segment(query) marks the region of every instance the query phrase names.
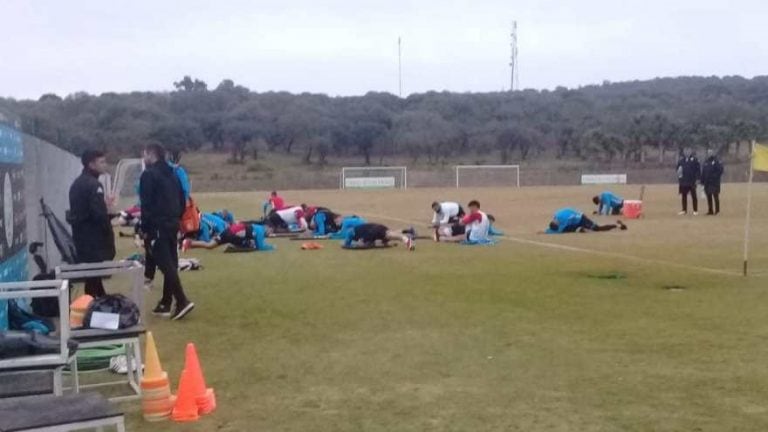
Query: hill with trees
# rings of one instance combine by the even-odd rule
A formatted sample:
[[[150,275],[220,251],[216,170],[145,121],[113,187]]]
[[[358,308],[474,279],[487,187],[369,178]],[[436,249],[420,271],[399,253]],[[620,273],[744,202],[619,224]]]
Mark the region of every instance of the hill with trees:
[[[680,77],[587,86],[581,88],[487,93],[430,92],[401,98],[384,92],[352,97],[331,97],[323,94],[257,93],[226,79],[211,90],[205,82],[186,76],[168,92],[104,93],[98,96],[79,92],[63,97],[48,93],[36,101],[0,99],[0,106],[20,116],[23,130],[77,154],[88,147],[107,150],[113,158],[135,155],[145,142],[160,142],[177,155],[204,150],[228,154],[229,163],[240,164],[268,153],[281,153],[305,165],[323,166],[337,159],[356,159],[359,164],[385,164],[394,159],[416,164],[436,165],[481,154],[486,163],[516,163],[522,161],[551,160],[595,161],[636,166],[656,166],[674,161],[680,148],[713,149],[727,159],[745,159],[749,141],[768,136],[768,76],[747,79],[740,77]]]

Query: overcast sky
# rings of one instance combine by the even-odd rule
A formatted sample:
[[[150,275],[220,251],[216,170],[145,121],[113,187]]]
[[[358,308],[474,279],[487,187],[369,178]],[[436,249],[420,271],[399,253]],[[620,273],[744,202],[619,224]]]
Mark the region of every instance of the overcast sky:
[[[173,82],[187,74],[206,81],[211,89],[226,77],[255,91],[323,92],[332,95],[357,95],[372,91],[398,92],[397,39],[402,36],[403,94],[433,90],[463,92],[495,91],[509,88],[510,31],[512,19],[518,20],[520,85],[525,88],[571,87],[601,82],[685,75],[739,75],[750,77],[768,73],[768,0],[655,0],[633,1],[601,0],[484,0],[464,1],[434,0],[409,1],[235,0],[204,1],[192,0],[0,0],[0,96],[35,98],[50,91],[63,96],[80,90],[96,94],[107,91],[170,90]]]

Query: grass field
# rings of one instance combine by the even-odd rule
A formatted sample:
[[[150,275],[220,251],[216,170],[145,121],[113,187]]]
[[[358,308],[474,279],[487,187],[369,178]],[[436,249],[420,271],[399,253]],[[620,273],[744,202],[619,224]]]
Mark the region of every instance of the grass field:
[[[137,403],[124,405],[130,431],[725,431],[768,431],[768,320],[765,315],[768,290],[768,186],[755,185],[752,248],[754,277],[740,277],[745,198],[744,185],[724,185],[722,214],[717,217],[678,217],[676,186],[656,186],[646,189],[646,219],[628,222],[629,232],[540,236],[554,210],[567,205],[591,211],[589,198],[601,188],[580,187],[515,189],[285,192],[288,201],[320,204],[397,227],[425,227],[432,199],[479,200],[508,236],[493,247],[471,247],[420,241],[412,254],[400,247],[373,251],[343,251],[332,241],[321,251],[299,251],[299,241],[273,240],[279,250],[272,253],[224,254],[220,251],[194,251],[206,269],[182,275],[185,288],[198,307],[183,323],[147,318],[156,335],[164,365],[176,386],[186,341],[196,342],[209,385],[216,389],[219,407],[215,414],[191,425],[143,423]],[[266,194],[234,193],[197,196],[203,209],[229,208],[240,216],[256,216]],[[637,195],[639,187],[614,188],[628,199]],[[131,253],[130,241],[122,240],[121,253]],[[157,289],[150,294],[150,307],[160,297]]]

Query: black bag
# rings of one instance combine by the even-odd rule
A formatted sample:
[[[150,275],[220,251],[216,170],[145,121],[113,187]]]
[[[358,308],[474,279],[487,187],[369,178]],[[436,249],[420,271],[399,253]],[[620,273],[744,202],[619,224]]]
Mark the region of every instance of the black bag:
[[[0,332],[0,359],[4,359],[47,354],[58,354],[60,349],[60,343],[58,338],[54,338],[33,332],[20,332],[13,331],[9,332]],[[71,355],[77,350],[77,342],[68,339],[67,344]]]
[[[90,328],[91,317],[93,312],[98,312],[119,314],[119,330],[137,325],[140,319],[140,311],[136,304],[123,295],[119,294],[108,295],[96,298],[91,302],[83,320],[83,327]]]

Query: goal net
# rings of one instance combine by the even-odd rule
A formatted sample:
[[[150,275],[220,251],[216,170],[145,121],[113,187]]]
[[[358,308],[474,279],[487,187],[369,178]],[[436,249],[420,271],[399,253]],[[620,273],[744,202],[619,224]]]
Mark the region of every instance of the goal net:
[[[112,195],[116,197],[115,205],[117,210],[122,210],[130,207],[138,203],[138,184],[141,174],[145,168],[142,159],[121,159],[116,167],[112,185],[109,189]]]
[[[404,189],[407,188],[407,167],[401,166],[393,167],[343,167],[340,176],[340,189],[371,189],[394,188]]]
[[[468,187],[520,187],[520,174],[519,165],[460,165],[455,167],[455,183],[457,188]]]

